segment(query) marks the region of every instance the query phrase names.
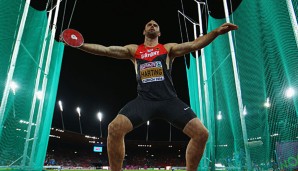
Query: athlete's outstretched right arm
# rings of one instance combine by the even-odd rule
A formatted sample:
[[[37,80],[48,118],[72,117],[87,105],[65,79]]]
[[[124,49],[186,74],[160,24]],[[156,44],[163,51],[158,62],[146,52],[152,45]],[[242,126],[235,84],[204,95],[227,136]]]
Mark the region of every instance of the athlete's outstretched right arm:
[[[110,57],[118,59],[132,59],[134,53],[137,47],[137,45],[116,46],[105,46],[97,44],[85,43],[79,48],[79,49],[92,54],[103,56]]]

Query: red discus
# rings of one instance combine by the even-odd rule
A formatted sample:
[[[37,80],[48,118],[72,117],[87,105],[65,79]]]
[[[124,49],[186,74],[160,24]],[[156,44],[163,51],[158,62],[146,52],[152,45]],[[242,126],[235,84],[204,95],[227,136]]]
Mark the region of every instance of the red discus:
[[[76,31],[78,30],[71,29],[67,29],[63,31],[60,37],[61,41],[65,42],[68,45],[72,47],[79,47],[83,45],[84,41],[84,39],[80,32]]]

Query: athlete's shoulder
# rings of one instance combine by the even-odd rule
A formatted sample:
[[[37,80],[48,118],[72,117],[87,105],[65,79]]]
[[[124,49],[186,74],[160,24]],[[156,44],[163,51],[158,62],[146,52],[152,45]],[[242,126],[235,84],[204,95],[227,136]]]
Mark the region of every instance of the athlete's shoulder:
[[[171,49],[179,43],[167,43],[163,45],[168,52],[170,53]]]
[[[134,55],[137,49],[138,49],[138,45],[136,44],[129,44],[125,46],[124,47],[128,49],[131,54]]]
[[[168,53],[168,49],[166,48],[164,44],[160,43],[156,46],[156,49],[161,52],[159,53],[162,54]]]
[[[123,47],[130,48],[136,48],[140,45],[134,44],[129,44]]]

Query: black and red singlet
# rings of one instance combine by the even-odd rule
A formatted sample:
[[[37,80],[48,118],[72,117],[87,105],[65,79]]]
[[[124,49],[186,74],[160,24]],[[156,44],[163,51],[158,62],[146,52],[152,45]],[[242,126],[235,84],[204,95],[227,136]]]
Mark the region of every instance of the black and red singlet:
[[[173,85],[171,74],[172,65],[172,61],[169,61],[169,68],[166,63],[168,53],[164,46],[161,43],[154,47],[147,47],[143,44],[141,44],[136,51],[135,56],[137,71],[136,75],[138,84],[137,88],[139,96],[145,99],[152,100],[161,100],[170,99],[174,97],[177,97],[175,89]]]

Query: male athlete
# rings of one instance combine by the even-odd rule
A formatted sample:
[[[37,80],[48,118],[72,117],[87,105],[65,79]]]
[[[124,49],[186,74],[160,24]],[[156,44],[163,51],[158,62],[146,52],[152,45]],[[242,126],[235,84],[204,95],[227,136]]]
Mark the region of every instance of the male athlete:
[[[230,23],[225,23],[216,29],[203,36],[199,37],[193,41],[182,43],[173,43],[159,44],[160,29],[157,21],[151,20],[146,24],[143,32],[144,38],[144,43],[139,45],[135,44],[131,44],[124,46],[111,46],[107,47],[102,45],[96,44],[84,43],[78,49],[97,55],[121,59],[128,59],[133,62],[137,78],[137,88],[138,96],[133,100],[126,104],[119,112],[119,113],[108,126],[108,130],[107,145],[110,169],[113,171],[118,171],[122,170],[122,166],[125,154],[125,147],[124,138],[126,134],[148,121],[157,118],[166,120],[179,129],[183,131],[190,139],[186,151],[186,165],[187,171],[196,171],[204,151],[208,136],[208,131],[190,107],[178,98],[172,81],[171,74],[172,64],[175,58],[203,48],[213,41],[216,37],[229,31],[238,29],[238,26]]]

